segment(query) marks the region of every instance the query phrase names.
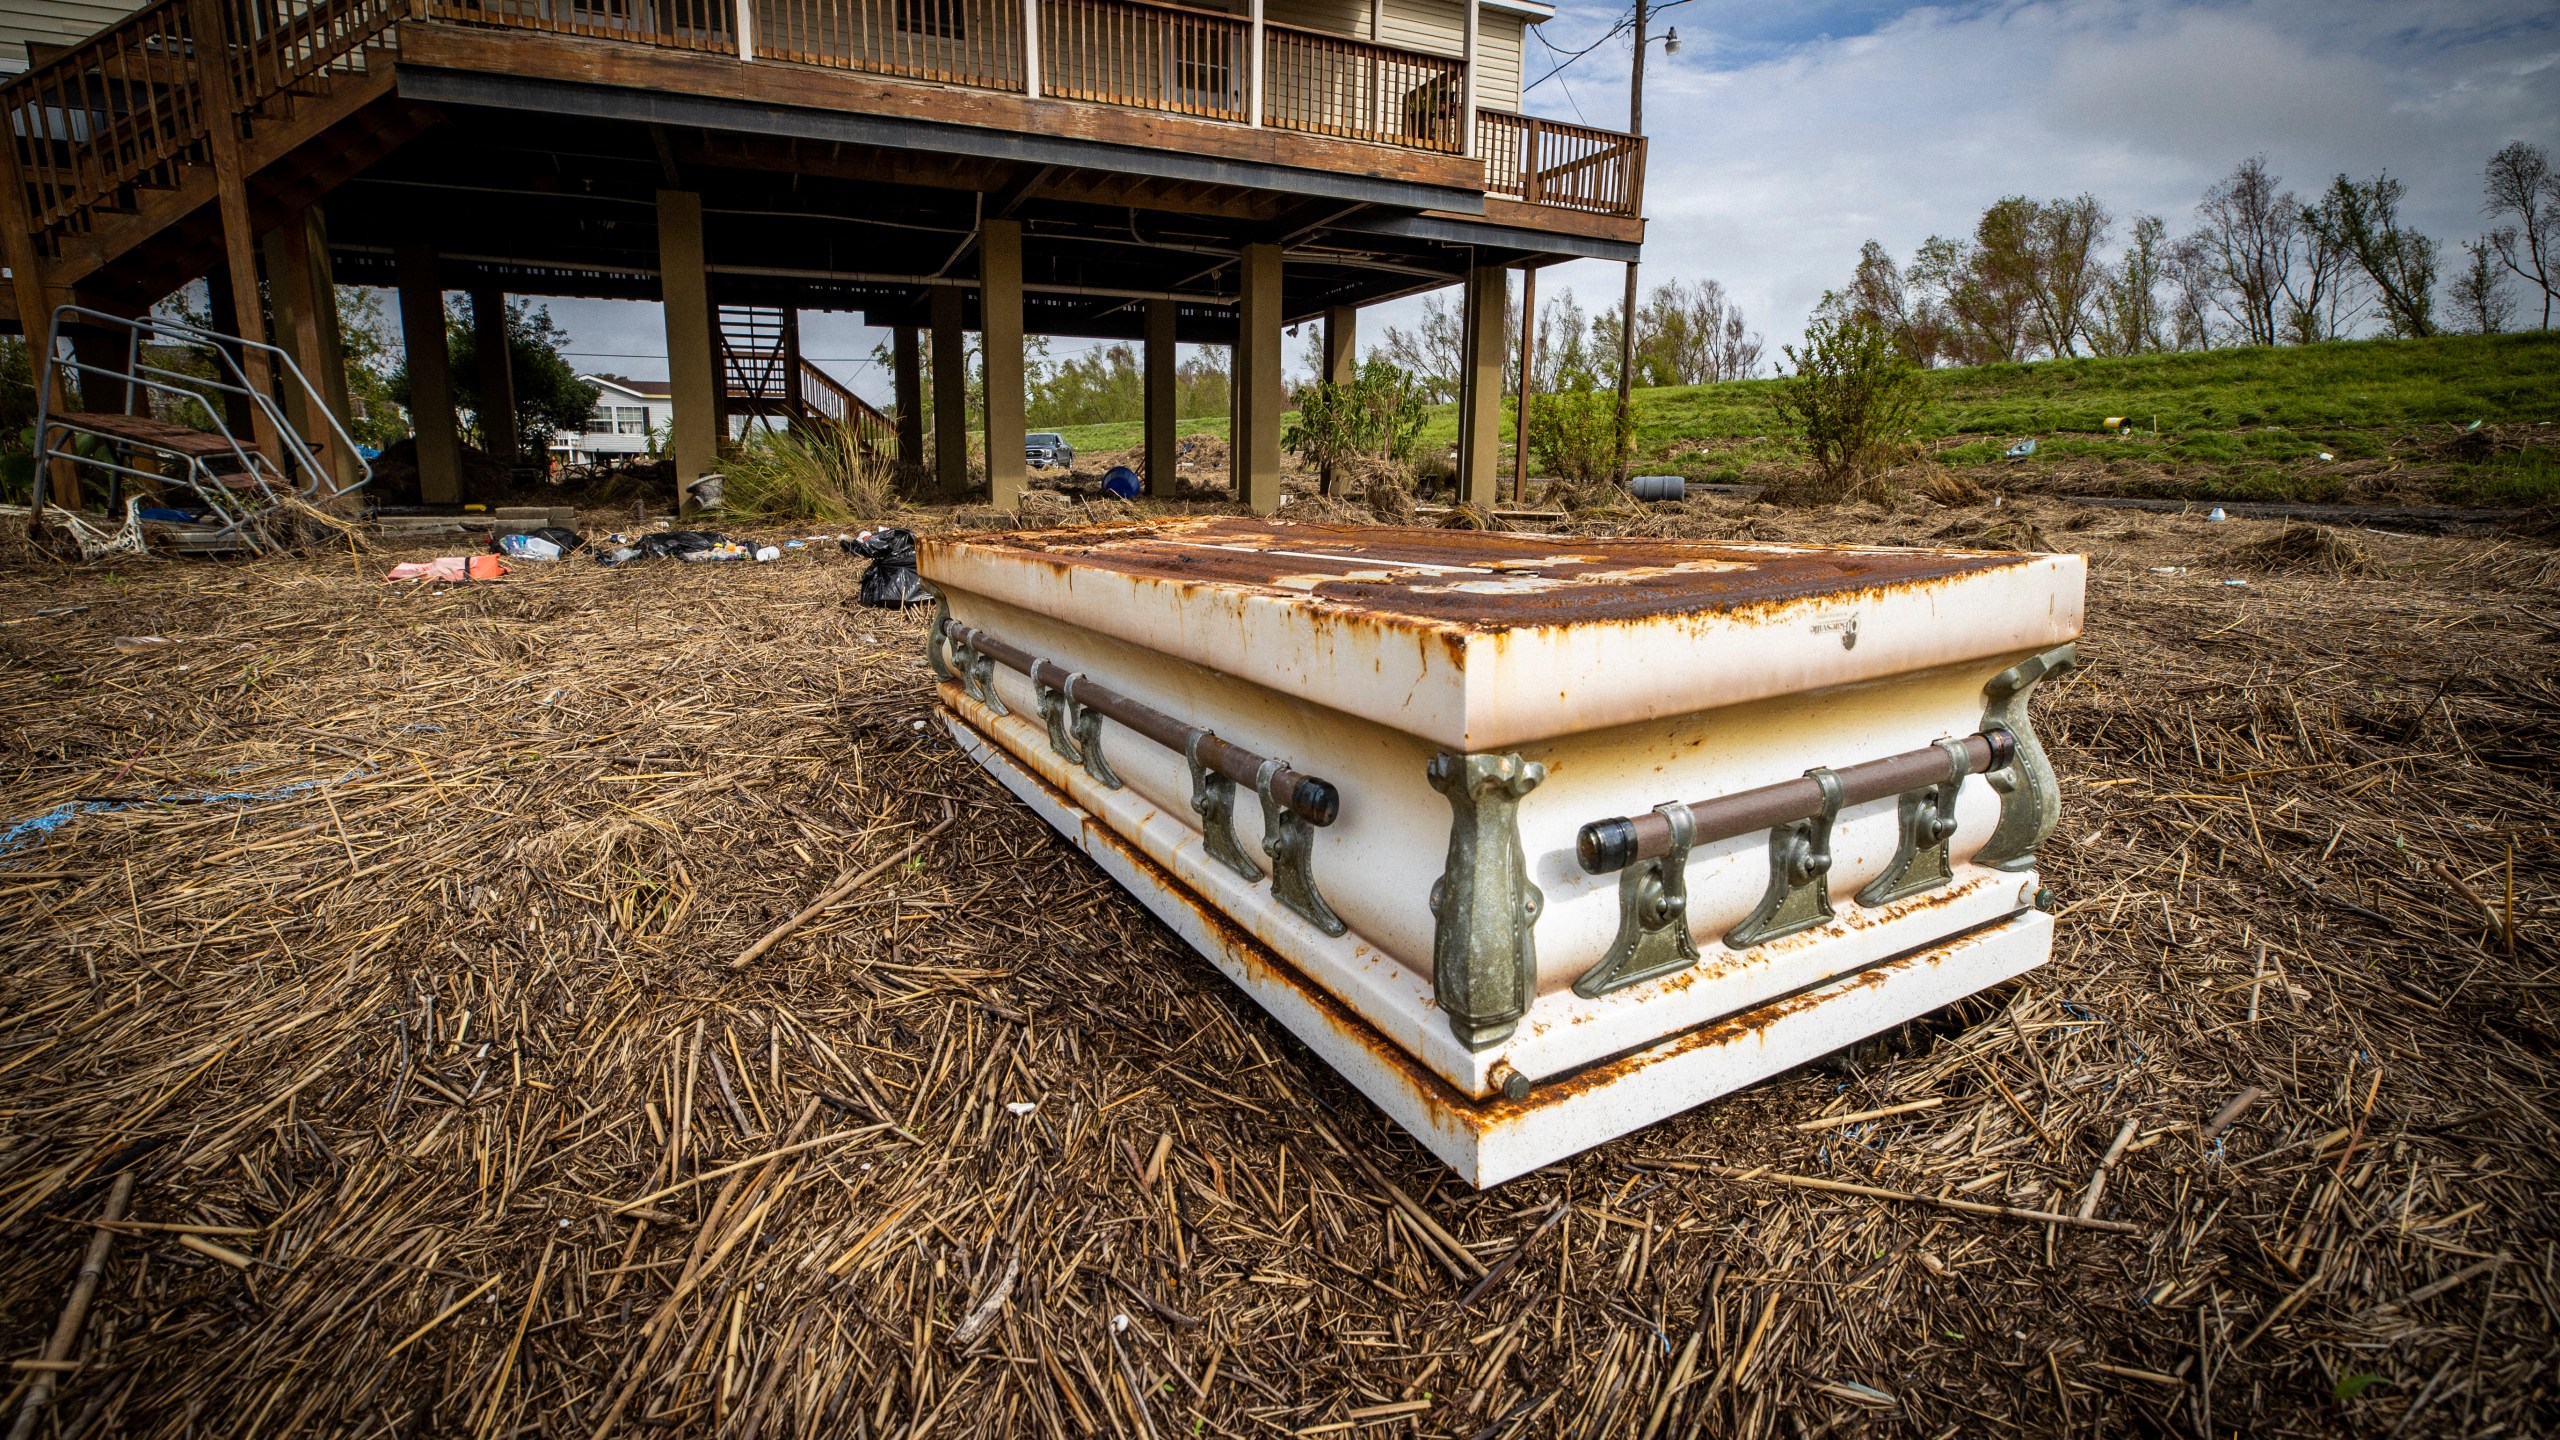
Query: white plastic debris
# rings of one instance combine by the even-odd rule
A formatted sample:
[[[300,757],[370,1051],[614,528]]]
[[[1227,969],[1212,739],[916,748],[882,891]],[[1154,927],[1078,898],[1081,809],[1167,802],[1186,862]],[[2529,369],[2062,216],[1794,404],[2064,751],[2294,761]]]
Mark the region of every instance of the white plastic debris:
[[[778,547],[769,545],[758,548],[754,553],[754,559],[759,563],[765,563],[780,560],[782,552]]]
[[[2247,587],[2250,583],[2244,579],[2233,578],[2224,580],[2222,584],[2226,587]]]
[[[2324,451],[2318,453],[2318,459],[2323,462],[2329,462],[2335,459],[2334,453]]]
[[[2206,518],[2208,523],[2222,523],[2227,521],[2228,517],[2222,507],[2216,506],[2211,510]]]
[[[2186,567],[2176,566],[2155,566],[2150,568],[2150,573],[2158,575],[2167,575],[2172,576],[2186,574]]]
[[[1038,1101],[1029,1102],[1008,1102],[1005,1108],[1016,1117],[1025,1117],[1036,1111],[1038,1107]]]

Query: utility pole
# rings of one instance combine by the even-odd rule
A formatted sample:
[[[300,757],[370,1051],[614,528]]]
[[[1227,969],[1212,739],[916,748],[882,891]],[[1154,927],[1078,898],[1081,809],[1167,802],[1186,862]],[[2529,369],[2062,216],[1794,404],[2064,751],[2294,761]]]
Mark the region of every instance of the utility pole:
[[[1627,483],[1632,470],[1633,426],[1631,400],[1639,278],[1637,260],[1631,259],[1626,263],[1616,415],[1620,483]],[[1647,0],[1633,0],[1633,64],[1630,88],[1629,134],[1643,136],[1643,88],[1649,37],[1649,8]]]

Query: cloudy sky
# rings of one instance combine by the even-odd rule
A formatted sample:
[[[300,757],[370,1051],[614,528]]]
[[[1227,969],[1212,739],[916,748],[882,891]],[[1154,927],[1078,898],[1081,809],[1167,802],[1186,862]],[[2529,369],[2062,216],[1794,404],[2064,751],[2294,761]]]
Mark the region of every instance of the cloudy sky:
[[[2454,242],[2478,234],[2481,163],[2510,139],[2560,148],[2560,12],[2546,0],[2055,0],[1914,6],[1878,0],[1687,0],[1659,13],[1654,29],[1677,28],[1679,53],[1654,55],[1648,79],[1647,279],[1717,277],[1775,345],[1794,338],[1822,291],[1845,280],[1863,240],[1879,239],[1901,260],[1931,233],[1964,233],[1985,206],[2004,195],[2098,195],[2118,218],[2155,212],[2183,231],[2200,192],[2249,154],[2263,153],[2289,187],[2310,193],[2336,174],[2387,171],[2407,182],[2410,218],[2458,260]],[[1627,41],[1602,44],[1530,91],[1530,110],[1616,129],[1626,125]],[[582,350],[644,356],[662,349],[655,306],[556,303]],[[1627,13],[1621,0],[1568,0],[1528,58],[1532,78],[1604,34]],[[1570,285],[1590,308],[1619,292],[1619,267],[1583,262],[1549,271],[1541,290]],[[808,353],[857,363],[875,340],[855,325],[810,316]],[[581,365],[663,375],[663,359],[598,357]],[[882,378],[852,362],[828,367],[877,395]],[[1407,301],[1370,317],[1365,338],[1413,313]]]

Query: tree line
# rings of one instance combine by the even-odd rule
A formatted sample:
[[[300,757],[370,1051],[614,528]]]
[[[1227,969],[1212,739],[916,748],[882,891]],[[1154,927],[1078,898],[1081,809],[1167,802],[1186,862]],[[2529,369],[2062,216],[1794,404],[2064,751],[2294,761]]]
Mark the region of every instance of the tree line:
[[[1634,384],[1645,387],[1700,384],[1757,377],[1763,367],[1765,344],[1719,281],[1711,279],[1658,284],[1636,314]],[[1587,314],[1570,288],[1558,291],[1539,308],[1532,389],[1539,393],[1616,388],[1621,352],[1621,305]],[[1374,352],[1419,378],[1434,402],[1454,401],[1458,395],[1463,325],[1456,303],[1443,294],[1428,296],[1414,328],[1388,326]],[[1518,386],[1521,304],[1516,296],[1506,306],[1503,388],[1515,392]],[[1306,364],[1321,372],[1312,338]]]
[[[1851,319],[1883,330],[1918,365],[1968,365],[2090,355],[2111,356],[2244,345],[2304,344],[2376,334],[2413,339],[2446,332],[2497,333],[2515,323],[2520,288],[2548,329],[2560,252],[2560,180],[2544,148],[2517,141],[2499,150],[2484,166],[2482,211],[2493,228],[2459,245],[2465,260],[2448,270],[2437,241],[2404,219],[2405,183],[2383,172],[2363,181],[2343,173],[2309,199],[2285,188],[2263,155],[2244,160],[2200,197],[2192,228],[2174,237],[2163,216],[2134,213],[2112,258],[2115,218],[2094,194],[2054,200],[2009,195],[1986,208],[1969,236],[1932,236],[1902,265],[1879,242],[1868,241],[1846,287],[1826,294],[1816,318]]]

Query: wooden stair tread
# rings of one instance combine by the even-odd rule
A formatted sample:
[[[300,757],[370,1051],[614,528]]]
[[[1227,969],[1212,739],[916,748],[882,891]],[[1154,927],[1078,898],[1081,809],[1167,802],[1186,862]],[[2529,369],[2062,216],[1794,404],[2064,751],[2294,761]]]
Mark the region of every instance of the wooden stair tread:
[[[209,459],[236,455],[233,444],[219,435],[193,429],[151,417],[112,413],[61,412],[54,418],[75,427],[186,456]]]

